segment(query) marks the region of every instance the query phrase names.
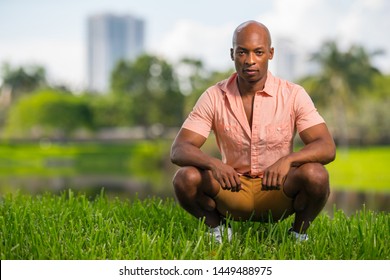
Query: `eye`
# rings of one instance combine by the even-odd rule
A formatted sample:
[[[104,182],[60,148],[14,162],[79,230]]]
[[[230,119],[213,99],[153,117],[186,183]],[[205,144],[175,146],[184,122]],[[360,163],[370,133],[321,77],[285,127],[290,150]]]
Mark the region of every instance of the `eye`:
[[[261,56],[265,53],[262,51],[256,51],[256,55],[259,56]]]

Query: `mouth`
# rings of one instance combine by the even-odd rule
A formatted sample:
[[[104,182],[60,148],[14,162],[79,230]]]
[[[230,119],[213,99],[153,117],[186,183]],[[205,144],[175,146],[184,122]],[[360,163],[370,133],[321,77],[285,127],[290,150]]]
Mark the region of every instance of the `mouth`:
[[[256,69],[252,69],[248,68],[249,69],[245,69],[242,71],[248,75],[255,75],[258,71]]]

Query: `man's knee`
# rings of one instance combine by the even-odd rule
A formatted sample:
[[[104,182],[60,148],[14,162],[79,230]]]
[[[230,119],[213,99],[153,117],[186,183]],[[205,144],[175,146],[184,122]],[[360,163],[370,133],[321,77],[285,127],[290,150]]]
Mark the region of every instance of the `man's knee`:
[[[306,181],[312,184],[319,185],[321,185],[328,184],[329,180],[329,176],[327,171],[323,165],[318,163],[308,163],[299,167],[299,174],[302,180]]]
[[[200,207],[208,211],[213,211],[216,207],[215,201],[209,196],[205,195],[201,189],[202,181],[202,175],[198,168],[192,167],[183,167],[178,170],[175,175],[173,179],[173,184],[176,197],[181,205],[185,208],[191,205],[196,204]]]
[[[323,165],[318,163],[308,163],[299,167],[299,176],[301,180],[305,187],[306,192],[311,195],[319,197],[329,197],[329,176],[327,171]]]
[[[201,176],[199,170],[194,167],[183,167],[178,170],[174,176],[173,181],[173,183],[174,189],[176,193],[188,192],[193,188],[198,185],[201,181]]]

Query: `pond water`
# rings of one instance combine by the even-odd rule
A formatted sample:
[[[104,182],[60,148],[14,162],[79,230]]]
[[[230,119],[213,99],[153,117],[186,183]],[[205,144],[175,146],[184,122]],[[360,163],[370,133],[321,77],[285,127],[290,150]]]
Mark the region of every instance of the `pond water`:
[[[332,213],[335,206],[337,210],[338,209],[342,209],[347,215],[354,214],[358,210],[363,208],[378,211],[390,212],[390,193],[370,192],[347,191],[333,190],[331,194],[325,207],[325,209],[328,213]]]

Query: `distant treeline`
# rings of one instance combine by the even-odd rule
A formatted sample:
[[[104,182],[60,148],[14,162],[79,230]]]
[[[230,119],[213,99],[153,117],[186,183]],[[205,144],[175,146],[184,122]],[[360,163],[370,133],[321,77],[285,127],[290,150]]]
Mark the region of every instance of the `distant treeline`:
[[[7,64],[3,65],[0,77],[2,81],[0,89],[0,137],[4,139],[26,138],[35,139],[46,137],[56,139],[80,138],[85,139],[95,138],[103,133],[107,139],[111,130],[112,137],[126,137],[123,133],[130,128],[145,137],[173,136],[167,132],[180,126],[202,92],[210,86],[227,77],[235,70],[230,69],[225,72],[208,71],[200,60],[187,58],[174,65],[159,57],[145,54],[132,61],[120,61],[112,72],[109,92],[104,93],[88,92],[75,93],[63,86],[50,84],[47,80],[45,69],[38,66],[27,66],[14,68]],[[325,118],[338,144],[343,147],[352,144],[365,145],[390,144],[390,75],[381,74],[371,63],[372,57],[381,52],[369,53],[361,46],[352,45],[347,51],[341,51],[335,42],[325,42],[322,48],[311,57],[319,65],[319,71],[312,75],[304,77],[298,81],[310,94],[320,112]]]

